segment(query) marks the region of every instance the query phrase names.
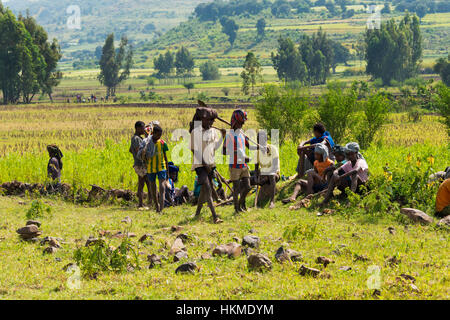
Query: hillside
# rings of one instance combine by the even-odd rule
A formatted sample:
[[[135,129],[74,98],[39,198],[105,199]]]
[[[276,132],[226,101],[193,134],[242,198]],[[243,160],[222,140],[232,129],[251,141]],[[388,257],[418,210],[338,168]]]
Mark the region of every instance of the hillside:
[[[95,48],[103,43],[107,34],[113,32],[119,37],[124,33],[135,45],[152,40],[187,19],[197,4],[209,1],[207,0],[97,0],[81,0],[77,1],[65,0],[54,1],[50,0],[19,0],[3,1],[4,5],[8,7],[16,14],[21,13],[25,15],[27,11],[47,30],[51,38],[55,37],[60,41],[64,55],[62,63],[65,63],[93,58]],[[67,25],[68,19],[74,14],[68,10],[71,5],[79,5],[81,18],[81,29],[70,29]]]
[[[332,7],[319,5],[321,1],[312,2],[307,0],[289,1],[278,0],[273,3],[269,1],[257,2],[261,4],[261,9],[245,11],[238,13],[225,8],[224,16],[232,18],[239,27],[236,39],[232,47],[229,42],[227,35],[223,33],[219,13],[217,17],[209,18],[216,10],[207,8],[194,15],[187,21],[182,23],[151,43],[145,44],[138,50],[148,56],[147,60],[137,61],[144,65],[151,66],[153,57],[159,52],[184,46],[188,48],[198,60],[212,59],[222,67],[234,67],[241,66],[246,53],[250,50],[256,52],[263,65],[271,65],[270,56],[271,52],[276,50],[278,38],[288,36],[296,42],[305,34],[316,32],[319,27],[325,30],[331,38],[341,43],[355,53],[354,47],[365,31],[368,20],[372,14],[368,13],[368,1],[335,1],[335,3],[348,3],[345,5]],[[425,59],[434,59],[439,56],[447,55],[450,44],[450,16],[448,12],[427,11],[421,23]],[[382,12],[380,16],[382,21],[403,16],[402,6],[397,11],[395,4],[390,4],[390,13]],[[258,36],[256,25],[259,19],[265,19],[266,25],[264,37]],[[289,3],[291,7],[284,15],[276,12],[277,2],[281,7],[283,3]],[[377,10],[383,10],[384,1],[370,1],[377,4]],[[303,3],[307,8],[298,7],[298,3]],[[246,0],[236,1],[246,4]],[[441,11],[448,10],[443,7]]]

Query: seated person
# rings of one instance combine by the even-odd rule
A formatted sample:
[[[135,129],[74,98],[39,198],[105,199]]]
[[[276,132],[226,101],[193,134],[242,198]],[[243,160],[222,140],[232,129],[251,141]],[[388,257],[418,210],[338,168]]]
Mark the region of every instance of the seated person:
[[[326,189],[328,185],[327,178],[325,174],[326,169],[333,165],[333,161],[329,159],[328,152],[328,148],[322,144],[317,144],[314,150],[314,158],[316,159],[314,162],[314,169],[307,170],[307,180],[299,180],[294,189],[293,195],[289,198],[283,200],[282,202],[285,203],[294,202],[296,199],[298,194],[302,189],[306,189],[307,195],[320,192]]]
[[[175,166],[173,162],[168,162],[168,179],[166,180],[165,197],[165,207],[175,206],[185,204],[183,203],[188,203],[191,197],[188,187],[184,185],[180,188],[176,188],[175,185],[178,181],[179,166]]]
[[[440,186],[437,193],[436,200],[436,216],[443,218],[449,215],[450,215],[450,178],[447,178]]]
[[[266,185],[266,184],[270,186],[270,204],[269,208],[274,209],[275,205],[274,201],[276,192],[276,184],[280,179],[280,163],[278,149],[274,146],[267,143],[268,137],[265,131],[261,130],[258,134],[257,140],[258,144],[257,151],[257,162],[255,166],[257,184],[261,186]]]
[[[333,195],[333,190],[337,187],[340,191],[344,192],[346,188],[350,188],[352,192],[357,192],[360,186],[365,185],[368,180],[369,174],[368,164],[359,152],[359,145],[354,142],[346,144],[345,151],[347,162],[338,169],[334,171],[333,175],[329,183],[328,189],[323,202],[322,205],[327,204]]]
[[[336,161],[335,164],[334,164],[326,169],[325,170],[324,174],[327,178],[327,181],[330,181],[334,171],[341,168],[347,161],[346,159],[345,152],[345,148],[339,145],[335,145],[332,152]]]
[[[298,147],[297,152],[299,156],[299,162],[297,168],[298,178],[302,178],[307,170],[312,169],[315,160],[314,155],[314,149],[317,144],[323,144],[327,146],[329,154],[334,146],[334,142],[329,132],[325,128],[323,124],[319,123],[314,125],[313,130],[314,137],[307,141],[302,142]],[[329,157],[333,160],[333,157]]]

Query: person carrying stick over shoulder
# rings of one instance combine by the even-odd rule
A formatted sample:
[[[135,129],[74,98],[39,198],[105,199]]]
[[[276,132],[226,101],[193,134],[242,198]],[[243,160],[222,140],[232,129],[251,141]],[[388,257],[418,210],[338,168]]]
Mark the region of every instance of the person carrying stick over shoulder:
[[[214,223],[221,223],[223,222],[217,214],[214,207],[212,194],[214,171],[216,167],[215,160],[215,152],[222,145],[222,141],[217,133],[217,129],[211,128],[217,116],[217,112],[209,108],[198,108],[194,120],[191,124],[191,150],[193,153],[193,158],[192,171],[196,172],[198,179],[198,183],[201,187],[195,217],[199,217],[201,215],[201,211],[204,202],[206,202],[212,214]],[[224,137],[226,132],[223,128],[220,132]]]
[[[233,200],[235,213],[243,212],[247,212],[246,203],[246,197],[251,189],[250,180],[250,172],[247,163],[250,161],[246,154],[246,148],[250,149],[249,140],[245,135],[242,128],[247,118],[247,113],[242,110],[235,110],[232,115],[231,120],[231,128],[224,139],[223,154],[229,156],[229,162],[230,178],[233,183]]]

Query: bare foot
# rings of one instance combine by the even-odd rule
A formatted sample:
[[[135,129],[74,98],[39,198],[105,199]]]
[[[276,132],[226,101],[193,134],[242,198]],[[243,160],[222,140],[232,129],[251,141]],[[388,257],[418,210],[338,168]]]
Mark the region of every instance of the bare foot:
[[[269,207],[269,209],[274,209],[275,207],[275,203],[273,202],[272,201]]]
[[[219,218],[216,218],[214,221],[215,224],[218,224],[223,223],[223,220]]]

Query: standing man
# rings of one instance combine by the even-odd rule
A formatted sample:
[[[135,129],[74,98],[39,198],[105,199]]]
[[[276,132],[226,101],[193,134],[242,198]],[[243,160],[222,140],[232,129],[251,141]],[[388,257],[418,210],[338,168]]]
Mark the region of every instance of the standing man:
[[[247,118],[247,113],[244,111],[239,109],[234,111],[231,118],[231,129],[226,136],[223,148],[223,154],[229,156],[229,162],[230,178],[233,183],[233,198],[235,213],[246,212],[247,210],[245,201],[247,195],[251,189],[250,180],[250,174],[248,166],[249,159],[246,154],[246,148],[249,148],[249,143],[248,139],[244,134],[242,128]]]
[[[214,172],[216,167],[215,160],[215,151],[220,148],[222,141],[218,135],[216,129],[212,128],[213,123],[217,117],[217,113],[211,109],[197,109],[195,119],[195,123],[192,123],[191,140],[191,150],[193,153],[193,160],[192,171],[196,172],[198,179],[198,185],[201,186],[195,217],[199,217],[200,216],[203,203],[206,202],[212,214],[213,220],[216,224],[223,222],[216,213],[213,203],[212,193]],[[225,136],[226,132],[225,130],[221,130],[222,137]]]
[[[139,202],[138,207],[143,209],[143,193],[144,185],[147,185],[148,197],[148,203],[150,207],[151,201],[150,184],[147,176],[147,169],[143,161],[138,157],[138,153],[140,148],[143,143],[143,135],[147,137],[148,136],[145,130],[145,123],[141,121],[137,121],[135,124],[135,132],[131,139],[131,143],[129,151],[133,156],[134,160],[133,168],[138,176],[138,196]]]
[[[63,155],[59,148],[55,145],[48,145],[47,148],[49,155],[50,158],[47,166],[47,170],[48,176],[52,181],[51,185],[50,183],[50,188],[54,191],[58,188],[59,188],[61,181],[61,173],[63,166],[61,158],[63,157]]]

